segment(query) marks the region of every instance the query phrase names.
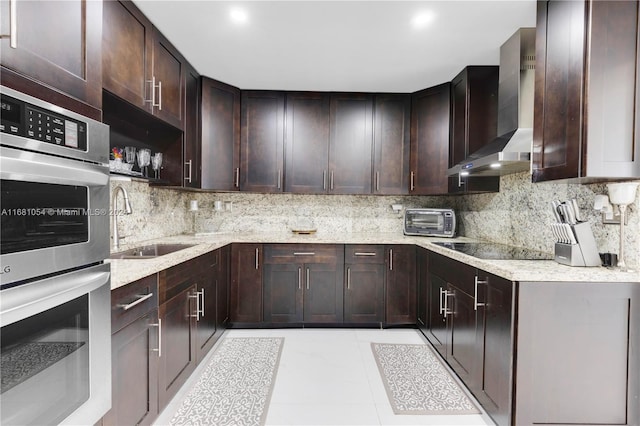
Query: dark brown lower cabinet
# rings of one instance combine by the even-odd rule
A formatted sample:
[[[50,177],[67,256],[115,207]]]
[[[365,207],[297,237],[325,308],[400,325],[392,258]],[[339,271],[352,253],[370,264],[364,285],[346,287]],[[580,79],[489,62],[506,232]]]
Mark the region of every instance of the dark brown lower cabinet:
[[[382,323],[384,319],[384,290],[385,276],[384,245],[345,245],[345,278],[346,282],[344,292],[344,323]]]
[[[237,323],[258,323],[262,322],[262,304],[263,298],[262,285],[263,263],[263,249],[262,244],[249,244],[241,243],[239,244],[232,244],[231,253],[231,273],[230,296],[230,322],[234,324]]]
[[[218,339],[222,331],[221,325],[219,324],[217,316],[217,287],[223,285],[218,276],[221,260],[220,249],[204,255],[203,270],[200,276],[196,281],[197,294],[196,305],[196,316],[197,328],[196,337],[197,341],[196,348],[196,356],[198,364],[203,359]]]
[[[161,332],[162,340],[161,346],[162,352],[159,365],[159,405],[164,408],[170,400],[184,383],[194,370],[196,365],[196,299],[198,298],[196,285],[194,283],[160,306],[159,315],[162,326]]]
[[[385,322],[389,325],[415,325],[417,313],[417,299],[416,295],[417,291],[416,278],[416,258],[414,245],[390,245],[385,247],[386,277],[386,317]]]
[[[333,245],[273,244],[265,246],[264,291],[264,322],[269,323],[343,323],[343,245]]]
[[[103,418],[103,425],[150,425],[158,414],[158,361],[161,354],[158,349],[159,336],[157,276],[153,275],[112,291],[112,408]]]

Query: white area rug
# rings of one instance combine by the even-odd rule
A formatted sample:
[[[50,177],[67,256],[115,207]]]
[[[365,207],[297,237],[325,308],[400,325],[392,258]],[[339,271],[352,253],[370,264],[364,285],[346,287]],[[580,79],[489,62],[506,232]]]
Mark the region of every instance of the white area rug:
[[[428,345],[390,344],[372,343],[372,350],[382,378],[390,403],[395,414],[408,414],[419,415],[432,414],[436,415],[451,414],[476,414],[481,413],[451,376]]]
[[[185,398],[171,421],[171,425],[214,425],[218,426],[229,425],[264,425],[285,338],[225,338],[214,353],[201,377]]]

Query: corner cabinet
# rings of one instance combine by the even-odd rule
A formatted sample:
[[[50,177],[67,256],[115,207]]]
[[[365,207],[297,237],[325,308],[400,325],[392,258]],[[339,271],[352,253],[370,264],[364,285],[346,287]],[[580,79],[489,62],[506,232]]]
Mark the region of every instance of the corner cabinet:
[[[409,195],[435,195],[448,194],[448,179],[446,174],[449,164],[450,115],[451,103],[451,83],[447,83],[417,92],[412,95],[411,111],[410,164],[409,189]]]
[[[102,74],[101,45],[103,5],[101,1],[77,0],[51,2],[47,1],[17,1],[1,0],[0,5],[0,14],[3,18],[0,27],[0,33],[13,36],[3,36],[0,42],[0,62],[2,66],[58,90],[99,110],[102,106]],[[10,16],[15,16],[15,28],[10,28]],[[51,102],[59,104],[57,100],[52,99]]]
[[[639,3],[635,1],[537,1],[536,55],[533,154],[533,182],[563,179],[572,182],[587,182],[640,177],[640,145],[636,141],[640,128],[638,122],[639,58],[637,49],[639,29]]]
[[[208,189],[230,191],[240,189],[240,104],[241,96],[238,88],[204,77],[201,84],[201,153],[201,189]]]

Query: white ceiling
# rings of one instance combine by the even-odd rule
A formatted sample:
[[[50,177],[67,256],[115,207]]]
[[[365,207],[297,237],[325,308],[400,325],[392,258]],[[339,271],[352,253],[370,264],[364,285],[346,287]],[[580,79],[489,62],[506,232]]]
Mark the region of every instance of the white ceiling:
[[[140,9],[182,53],[200,74],[246,89],[387,92],[412,92],[449,81],[467,65],[498,64],[500,45],[520,27],[535,27],[535,0],[469,1],[217,1],[134,0]],[[418,13],[431,12],[435,17],[429,25],[419,28],[412,26],[412,20]],[[232,22],[229,11],[238,7],[246,12],[248,19],[243,25]]]

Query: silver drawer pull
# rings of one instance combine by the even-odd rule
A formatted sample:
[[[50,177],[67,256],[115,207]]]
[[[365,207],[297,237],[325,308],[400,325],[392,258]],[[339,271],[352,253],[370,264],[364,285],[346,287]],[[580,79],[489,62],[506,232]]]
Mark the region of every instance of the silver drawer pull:
[[[479,280],[477,275],[476,277],[475,275],[474,286],[474,310],[477,311],[478,307],[481,306],[485,306],[485,303],[479,303],[478,300],[478,284],[482,284],[486,285],[488,284],[488,280]]]
[[[118,304],[117,306],[121,308],[126,311],[143,302],[153,297],[153,293],[148,293],[150,294],[142,295],[137,295],[138,299],[128,304]]]
[[[350,289],[351,277],[351,269],[349,268],[347,268],[347,287],[348,291]]]
[[[315,254],[315,252],[294,252],[293,255],[296,256],[314,256]]]
[[[374,252],[355,252],[354,255],[357,256],[375,256],[378,254]]]

